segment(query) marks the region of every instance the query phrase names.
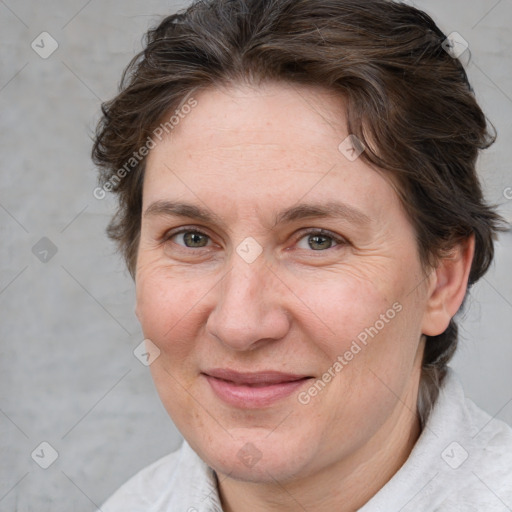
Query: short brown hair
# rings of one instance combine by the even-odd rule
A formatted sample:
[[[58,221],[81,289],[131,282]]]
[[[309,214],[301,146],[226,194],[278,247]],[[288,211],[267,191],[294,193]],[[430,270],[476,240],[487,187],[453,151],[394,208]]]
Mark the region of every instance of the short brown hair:
[[[447,51],[444,34],[427,14],[411,6],[384,0],[206,0],[194,2],[188,9],[167,17],[146,34],[145,49],[130,62],[123,75],[118,96],[102,105],[103,116],[98,126],[92,157],[101,170],[100,183],[109,183],[118,197],[119,207],[108,228],[109,236],[117,242],[134,277],[141,221],[142,193],[145,159],[138,162],[116,182],[112,182],[113,176],[151,136],[164,114],[176,111],[193,90],[244,82],[276,81],[325,87],[338,92],[347,100],[348,130],[367,146],[362,158],[390,174],[406,211],[416,230],[419,253],[424,268],[433,268],[440,257],[459,243],[474,235],[476,248],[469,278],[470,286],[486,272],[493,258],[493,243],[502,219],[485,203],[475,167],[478,151],[488,147],[496,137],[489,132],[485,116],[476,101],[462,64]],[[427,338],[423,362],[423,376],[438,383],[457,345],[457,325],[453,318],[446,332]]]

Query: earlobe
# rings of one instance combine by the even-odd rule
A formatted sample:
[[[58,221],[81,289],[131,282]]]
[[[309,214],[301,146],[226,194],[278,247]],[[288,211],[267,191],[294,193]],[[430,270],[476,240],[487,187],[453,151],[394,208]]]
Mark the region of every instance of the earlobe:
[[[440,260],[431,277],[431,284],[428,291],[427,304],[423,320],[422,333],[429,336],[435,336],[443,333],[448,326],[451,319],[458,311],[462,303],[467,290],[468,281],[475,248],[475,238],[472,234],[468,239],[453,248],[449,255]]]

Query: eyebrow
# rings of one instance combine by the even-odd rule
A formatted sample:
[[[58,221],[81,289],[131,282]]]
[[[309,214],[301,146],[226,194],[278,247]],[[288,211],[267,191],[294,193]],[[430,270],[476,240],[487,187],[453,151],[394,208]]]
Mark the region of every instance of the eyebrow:
[[[360,225],[368,225],[371,221],[370,217],[361,211],[351,206],[344,203],[330,201],[326,203],[302,203],[283,210],[278,213],[274,220],[274,226],[283,223],[290,223],[298,220],[312,218],[338,218],[345,219],[352,223]],[[226,228],[225,223],[219,216],[207,209],[190,203],[165,201],[158,200],[148,206],[143,215],[144,217],[159,216],[168,216],[189,218],[212,224],[216,224]]]

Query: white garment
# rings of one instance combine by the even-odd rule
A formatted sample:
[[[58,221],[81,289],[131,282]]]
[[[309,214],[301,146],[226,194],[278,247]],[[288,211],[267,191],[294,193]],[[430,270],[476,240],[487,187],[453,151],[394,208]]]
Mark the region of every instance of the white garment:
[[[359,512],[512,512],[512,428],[500,420],[494,419],[465,397],[460,382],[450,368],[444,380],[439,396],[423,430],[408,459],[392,478]],[[101,512],[222,512],[215,474],[184,441],[180,449],[166,456],[139,472],[120,488],[101,508]]]

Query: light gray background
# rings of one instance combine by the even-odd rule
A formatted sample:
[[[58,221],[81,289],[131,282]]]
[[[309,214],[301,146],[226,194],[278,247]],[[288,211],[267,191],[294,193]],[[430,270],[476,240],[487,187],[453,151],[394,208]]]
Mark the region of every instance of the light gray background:
[[[100,102],[113,97],[123,68],[141,45],[142,34],[162,16],[183,7],[187,2],[99,0],[56,0],[52,2],[0,0],[0,153],[1,157],[0,224],[0,511],[92,511],[133,473],[178,446],[181,438],[165,412],[153,388],[148,370],[131,353],[143,339],[134,314],[134,286],[103,232],[114,206],[111,197],[99,202],[91,195],[97,179],[90,158],[90,137],[99,115]],[[446,33],[457,31],[469,42],[473,61],[466,67],[480,102],[499,132],[499,140],[479,162],[488,200],[501,205],[501,211],[511,220],[512,202],[504,197],[504,190],[512,185],[511,161],[512,151],[512,0],[427,0],[414,3],[432,14]],[[512,279],[511,274],[512,236],[510,232],[499,239],[495,264],[484,280],[475,287],[463,322],[461,346],[454,362],[468,395],[491,414],[512,424]],[[58,460],[46,470],[40,468],[30,454],[44,440],[59,452]],[[49,58],[43,59],[31,49],[31,43],[42,32],[47,30],[60,46]],[[31,250],[42,237],[50,238],[58,252],[45,264]]]

